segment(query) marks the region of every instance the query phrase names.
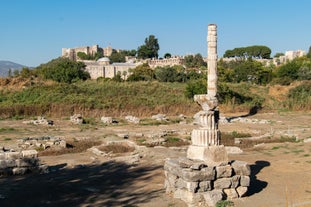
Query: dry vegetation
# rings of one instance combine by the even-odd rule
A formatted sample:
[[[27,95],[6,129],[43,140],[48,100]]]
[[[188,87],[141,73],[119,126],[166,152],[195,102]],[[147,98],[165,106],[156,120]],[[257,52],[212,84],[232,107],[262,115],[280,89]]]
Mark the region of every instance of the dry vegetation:
[[[49,148],[46,150],[38,149],[39,153],[39,156],[53,156],[71,153],[78,153],[83,152],[90,148],[101,144],[101,142],[96,140],[83,140],[79,141],[68,141],[66,145],[67,145],[66,148],[58,149],[53,149]]]

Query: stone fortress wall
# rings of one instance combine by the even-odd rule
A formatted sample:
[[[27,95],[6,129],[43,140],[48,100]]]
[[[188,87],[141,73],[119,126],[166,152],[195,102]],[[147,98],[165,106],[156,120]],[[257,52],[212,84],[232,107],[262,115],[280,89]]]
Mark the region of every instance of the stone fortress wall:
[[[101,48],[97,45],[92,45],[94,46],[87,46],[72,48],[62,48],[62,57],[66,57],[70,59],[75,61],[79,60],[78,56],[77,55],[78,52],[83,52],[87,55],[93,55],[99,52],[102,52],[104,56],[110,56],[112,52],[113,48],[110,46],[109,46],[105,48]]]
[[[184,56],[174,56],[170,58],[158,59],[148,59],[139,63],[135,57],[130,59],[125,63],[114,63],[110,64],[110,60],[107,58],[112,54],[113,48],[109,46],[102,48],[97,45],[92,46],[87,46],[72,48],[62,48],[62,57],[66,57],[72,60],[76,61],[80,61],[84,62],[86,66],[86,70],[90,75],[92,79],[96,79],[101,77],[106,78],[114,78],[117,74],[121,75],[121,79],[126,79],[130,74],[129,70],[134,68],[143,63],[147,63],[152,69],[159,67],[180,65],[184,65]],[[267,66],[271,64],[280,65],[292,60],[297,57],[300,57],[307,54],[302,50],[298,50],[296,51],[286,51],[284,56],[281,56],[277,58],[269,59],[254,59],[260,62]],[[103,53],[104,57],[96,61],[94,60],[80,60],[77,55],[78,52],[83,52],[88,55],[93,55],[99,52]],[[236,58],[222,58],[222,60],[227,62],[230,61],[238,59]],[[207,58],[204,58],[204,61],[207,62]]]

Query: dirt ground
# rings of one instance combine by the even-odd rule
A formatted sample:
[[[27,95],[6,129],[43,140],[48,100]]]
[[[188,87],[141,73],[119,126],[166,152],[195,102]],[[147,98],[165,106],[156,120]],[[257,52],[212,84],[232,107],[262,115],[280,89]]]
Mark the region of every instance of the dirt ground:
[[[176,148],[155,147],[145,149],[139,152],[142,156],[136,164],[126,162],[120,157],[97,156],[88,151],[80,153],[54,156],[41,156],[40,159],[42,163],[50,166],[50,172],[46,174],[30,174],[23,176],[0,177],[0,206],[25,206],[29,207],[42,206],[138,206],[145,207],[186,206],[184,202],[165,194],[163,164],[166,158],[186,156],[186,147]],[[250,117],[245,117],[244,121],[232,121],[237,117],[244,114],[228,114],[224,116],[233,118],[231,123],[220,123],[219,129],[223,132],[240,132],[249,133],[254,137],[259,137],[269,135],[273,137],[285,136],[294,137],[302,141],[291,143],[277,143],[263,144],[247,149],[241,154],[230,155],[230,160],[240,160],[248,162],[251,167],[251,184],[248,194],[240,199],[233,200],[235,207],[264,207],[268,206],[279,207],[304,207],[311,206],[311,142],[303,142],[311,138],[311,112],[284,113],[260,113]],[[154,133],[170,130],[178,131],[183,136],[189,136],[193,128],[199,127],[191,124],[175,124],[155,126],[144,126],[129,124],[122,124],[115,126],[106,126],[99,124],[82,126],[72,125],[67,119],[54,120],[55,126],[49,127],[22,123],[23,120],[0,120],[0,147],[12,148],[16,147],[16,139],[29,136],[33,137],[40,136],[62,136],[66,139],[79,138],[95,138],[103,141],[112,140],[121,140],[118,134],[129,134],[129,140],[135,141],[132,135],[139,133],[143,134]]]

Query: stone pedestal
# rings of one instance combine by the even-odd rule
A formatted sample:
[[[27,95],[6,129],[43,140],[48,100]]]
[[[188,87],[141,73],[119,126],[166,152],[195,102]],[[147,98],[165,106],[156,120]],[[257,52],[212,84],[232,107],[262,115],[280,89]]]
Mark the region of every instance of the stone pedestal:
[[[197,161],[185,158],[180,158],[176,159],[167,159],[164,166],[165,174],[165,183],[166,193],[171,194],[176,198],[183,200],[190,207],[195,207],[199,206],[206,207],[214,207],[218,201],[225,199],[229,199],[229,200],[242,197],[246,194],[250,183],[250,167],[246,162],[236,161],[228,162],[218,166],[210,166],[202,161]]]
[[[194,160],[201,160],[205,162],[208,166],[218,166],[228,162],[228,157],[227,152],[224,146],[223,145],[217,146],[207,146],[209,147],[190,145],[187,152],[187,158]]]

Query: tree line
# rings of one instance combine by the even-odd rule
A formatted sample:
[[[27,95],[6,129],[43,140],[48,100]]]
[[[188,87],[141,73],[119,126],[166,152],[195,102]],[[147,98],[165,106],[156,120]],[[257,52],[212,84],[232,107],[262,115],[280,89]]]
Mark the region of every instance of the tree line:
[[[254,46],[243,47],[235,48],[231,50],[226,50],[223,56],[223,57],[228,58],[234,57],[241,58],[246,58],[246,59],[251,57],[251,58],[270,59],[271,51],[271,50],[269,47],[265,46],[254,45]]]

